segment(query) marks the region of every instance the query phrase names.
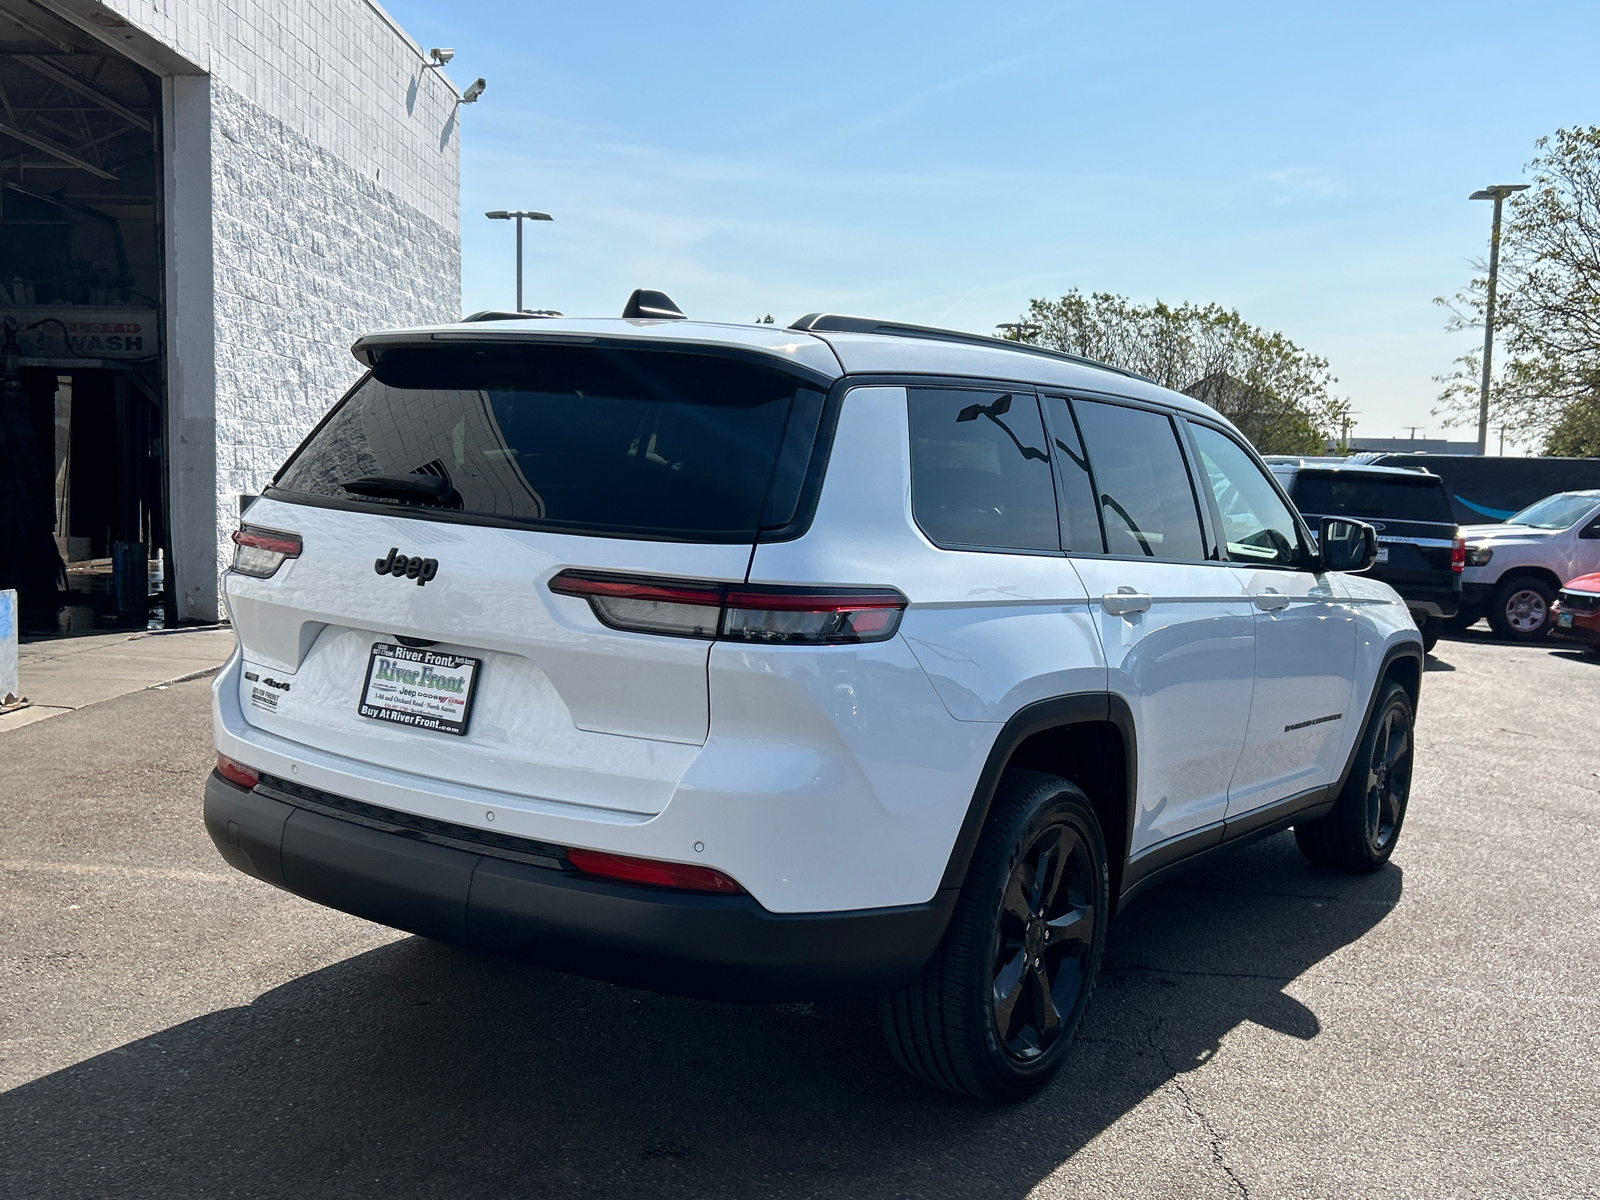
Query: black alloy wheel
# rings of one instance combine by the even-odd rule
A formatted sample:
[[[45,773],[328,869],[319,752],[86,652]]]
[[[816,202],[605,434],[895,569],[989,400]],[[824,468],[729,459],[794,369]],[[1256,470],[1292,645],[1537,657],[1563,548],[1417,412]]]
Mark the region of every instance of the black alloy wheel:
[[[1410,790],[1414,750],[1408,705],[1392,704],[1381,714],[1370,754],[1365,763],[1365,831],[1369,847],[1374,854],[1384,854],[1399,832]]]
[[[1039,833],[1017,861],[1003,896],[997,921],[991,985],[992,1013],[996,1033],[1009,1055],[1024,1063],[1046,1053],[1063,1032],[1065,1014],[1071,1014],[1085,985],[1097,921],[1094,903],[1096,863],[1082,837],[1068,825],[1055,823]]]
[[[1060,776],[1015,769],[1002,776],[942,942],[916,979],[882,999],[879,1012],[890,1051],[903,1069],[924,1082],[990,1101],[1019,1101],[1045,1085],[1063,1063],[1087,1009],[1104,949],[1111,904],[1105,842],[1092,805],[1077,787]]]
[[[1320,865],[1358,873],[1375,870],[1389,860],[1399,837],[1409,802],[1414,758],[1414,708],[1409,694],[1400,684],[1388,679],[1380,684],[1380,698],[1364,731],[1349,774],[1332,810],[1323,817],[1294,826],[1297,845],[1307,858]]]

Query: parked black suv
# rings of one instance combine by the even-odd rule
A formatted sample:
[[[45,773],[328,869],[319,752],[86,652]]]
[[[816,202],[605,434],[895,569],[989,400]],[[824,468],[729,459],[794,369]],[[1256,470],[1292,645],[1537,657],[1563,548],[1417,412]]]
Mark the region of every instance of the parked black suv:
[[[1425,651],[1431,651],[1439,638],[1441,623],[1457,615],[1461,598],[1461,574],[1465,558],[1448,493],[1440,476],[1418,469],[1398,469],[1295,458],[1272,458],[1269,465],[1314,530],[1322,517],[1352,517],[1368,522],[1378,530],[1379,558],[1368,574],[1391,585],[1405,601],[1423,637]]]

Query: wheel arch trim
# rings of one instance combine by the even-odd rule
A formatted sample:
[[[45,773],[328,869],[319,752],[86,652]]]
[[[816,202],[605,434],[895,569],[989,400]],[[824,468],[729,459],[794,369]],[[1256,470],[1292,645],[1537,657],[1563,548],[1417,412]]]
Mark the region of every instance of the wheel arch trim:
[[[1361,721],[1358,726],[1343,768],[1336,780],[1330,785],[1329,796],[1336,797],[1341,795],[1353,769],[1360,750],[1361,742],[1381,696],[1385,682],[1390,680],[1393,666],[1404,658],[1414,660],[1416,676],[1416,687],[1411,697],[1414,710],[1419,703],[1425,655],[1419,642],[1404,641],[1389,648],[1385,653],[1374,679]]]
[[[1077,724],[1108,723],[1114,726],[1122,739],[1125,821],[1119,862],[1111,864],[1116,880],[1126,868],[1128,834],[1133,828],[1137,790],[1137,742],[1133,712],[1124,699],[1110,692],[1082,692],[1047,698],[1026,705],[1007,720],[992,745],[959,830],[940,884],[940,889],[960,889],[991,807],[1000,780],[1019,746],[1037,734]]]

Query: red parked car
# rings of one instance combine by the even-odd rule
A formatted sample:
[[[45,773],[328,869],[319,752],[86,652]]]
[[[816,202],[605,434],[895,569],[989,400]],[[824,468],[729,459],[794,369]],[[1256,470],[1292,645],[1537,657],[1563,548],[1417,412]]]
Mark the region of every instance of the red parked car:
[[[1600,572],[1575,577],[1562,587],[1551,610],[1553,623],[1551,631],[1553,637],[1581,642],[1595,650],[1600,650]]]

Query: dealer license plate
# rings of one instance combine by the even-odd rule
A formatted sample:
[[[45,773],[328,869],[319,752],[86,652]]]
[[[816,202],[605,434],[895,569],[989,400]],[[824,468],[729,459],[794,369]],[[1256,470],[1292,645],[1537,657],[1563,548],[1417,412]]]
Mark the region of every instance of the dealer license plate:
[[[1569,627],[1572,625],[1573,617],[1571,613],[1563,612],[1558,615],[1558,625],[1562,627]]]
[[[1381,563],[1385,563],[1389,561],[1389,548],[1385,547],[1379,547],[1376,556],[1376,562]]]
[[[456,735],[466,734],[479,667],[483,664],[481,659],[380,642],[373,645],[358,711],[363,717]]]

